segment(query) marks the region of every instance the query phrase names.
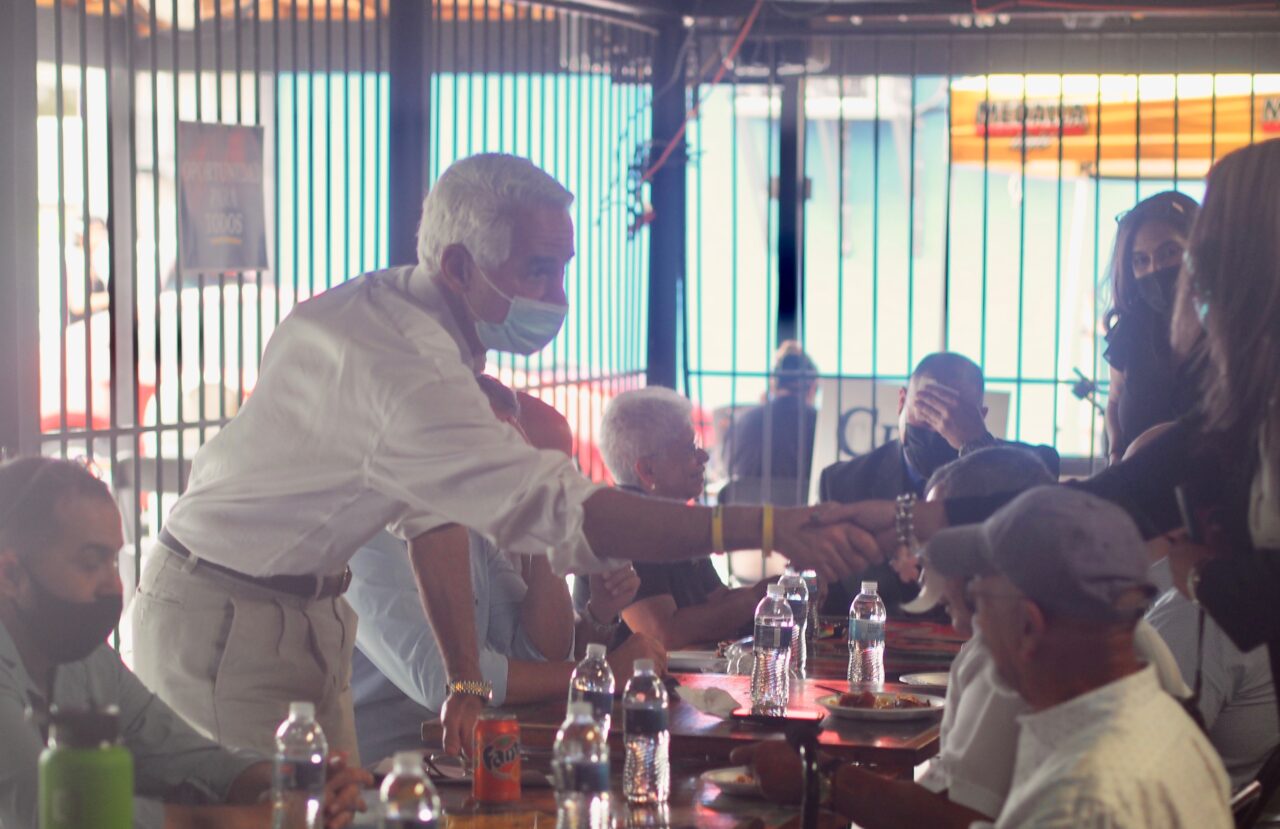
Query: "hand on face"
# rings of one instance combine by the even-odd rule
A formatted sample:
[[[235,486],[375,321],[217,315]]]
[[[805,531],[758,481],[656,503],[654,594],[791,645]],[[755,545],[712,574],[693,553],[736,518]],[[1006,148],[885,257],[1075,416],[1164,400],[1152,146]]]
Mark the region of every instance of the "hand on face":
[[[959,393],[939,383],[933,383],[916,388],[913,397],[914,416],[908,412],[908,422],[917,422],[928,427],[943,437],[953,448],[958,450],[968,443],[981,439],[988,434],[985,423],[984,414],[980,406],[963,399]]]
[[[614,619],[633,602],[640,585],[640,578],[631,564],[604,574],[594,574],[589,577],[590,593],[591,597],[588,610],[598,621],[605,621]]]

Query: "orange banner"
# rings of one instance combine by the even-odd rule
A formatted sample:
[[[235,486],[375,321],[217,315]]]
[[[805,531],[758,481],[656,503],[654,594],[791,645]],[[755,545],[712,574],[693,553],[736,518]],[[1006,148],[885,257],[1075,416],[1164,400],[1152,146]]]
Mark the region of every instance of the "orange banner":
[[[1021,171],[1024,160],[1029,174],[1057,175],[1060,159],[1063,175],[1096,175],[1106,177],[1170,178],[1175,174],[1185,178],[1203,176],[1213,159],[1253,141],[1280,136],[1280,93],[1211,95],[1150,100],[1097,101],[1065,96],[1026,97],[971,87],[953,87],[951,94],[951,155],[953,164],[986,165],[1004,172]]]

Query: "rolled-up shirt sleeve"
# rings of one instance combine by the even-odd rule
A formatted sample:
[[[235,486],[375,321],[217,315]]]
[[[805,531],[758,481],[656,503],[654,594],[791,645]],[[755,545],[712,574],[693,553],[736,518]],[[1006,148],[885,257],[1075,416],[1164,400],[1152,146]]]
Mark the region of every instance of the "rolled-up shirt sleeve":
[[[134,768],[134,829],[160,829],[164,822],[164,801],[175,798],[188,802],[222,804],[232,784],[245,769],[264,758],[251,753],[227,749],[198,734],[140,682],[120,660],[116,652],[103,645],[84,661],[63,667],[58,674],[55,700],[69,708],[112,703],[118,707],[122,742],[132,755]],[[44,746],[37,725],[26,717],[27,703],[16,680],[8,683],[0,676],[0,806],[0,825],[20,829],[38,825],[38,761]]]
[[[583,503],[600,488],[581,474],[564,454],[549,450],[536,450],[526,444],[511,427],[494,419],[486,399],[471,376],[463,372],[440,377],[405,392],[389,405],[381,440],[369,457],[366,472],[369,485],[405,506],[387,526],[392,533],[407,540],[447,523],[458,523],[480,532],[506,552],[548,556],[556,573],[605,571],[612,565],[594,554],[583,532]]]

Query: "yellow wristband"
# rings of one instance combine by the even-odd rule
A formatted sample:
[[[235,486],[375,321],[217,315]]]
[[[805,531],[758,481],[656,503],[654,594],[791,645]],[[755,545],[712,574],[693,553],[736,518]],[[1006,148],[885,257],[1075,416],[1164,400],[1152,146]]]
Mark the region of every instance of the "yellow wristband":
[[[774,539],[774,508],[772,504],[763,505],[761,550],[763,555],[767,556],[773,551]]]
[[[712,517],[712,527],[711,531],[712,539],[712,553],[721,553],[725,552],[724,533],[724,525],[723,506],[718,505],[713,508]]]

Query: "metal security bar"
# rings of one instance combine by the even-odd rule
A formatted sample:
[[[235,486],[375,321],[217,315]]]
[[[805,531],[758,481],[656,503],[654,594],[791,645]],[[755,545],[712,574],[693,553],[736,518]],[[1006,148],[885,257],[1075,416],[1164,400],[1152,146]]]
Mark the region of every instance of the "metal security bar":
[[[963,352],[984,368],[997,435],[1058,448],[1067,474],[1088,474],[1106,454],[1102,414],[1082,393],[1104,402],[1108,385],[1102,319],[1111,302],[1108,268],[1117,215],[1156,191],[1177,189],[1199,199],[1210,163],[1228,151],[1280,131],[1280,52],[1274,32],[1128,35],[990,33],[784,36],[753,32],[718,85],[707,82],[732,47],[733,33],[720,29],[693,34],[689,103],[700,111],[689,131],[691,148],[688,280],[683,332],[690,346],[683,376],[688,392],[715,422],[721,460],[733,454],[731,424],[762,400],[773,380],[773,351],[781,331],[798,339],[821,373],[813,479],[827,463],[871,450],[896,432],[898,391],[921,356],[943,349]],[[778,212],[793,207],[778,200],[799,168],[803,210],[798,221]],[[786,150],[788,130],[804,136],[799,150]]]
[[[430,123],[434,126],[429,175],[433,179],[456,159],[480,152],[506,152],[528,157],[572,190],[577,254],[566,277],[570,312],[563,331],[549,347],[530,358],[491,353],[489,371],[508,384],[546,400],[568,418],[576,440],[575,452],[583,471],[599,481],[608,475],[597,447],[598,425],[605,405],[615,394],[644,382],[648,235],[644,215],[648,186],[640,181],[650,136],[650,59],[654,38],[651,29],[536,6],[485,0],[434,6],[435,21],[431,31]]]
[[[570,418],[583,470],[597,479],[606,476],[594,435],[604,403],[621,390],[643,383],[648,255],[645,210],[648,186],[639,180],[648,149],[652,32],[644,27],[529,4],[479,0],[437,0],[417,6],[385,0],[164,0],[143,4],[113,0],[19,0],[35,22],[35,66],[21,66],[36,82],[36,202],[20,208],[37,250],[34,271],[21,274],[19,325],[29,351],[4,367],[39,363],[32,390],[13,406],[25,424],[0,435],[9,450],[88,459],[111,485],[121,502],[135,581],[147,546],[185,485],[193,455],[251,395],[264,349],[275,327],[294,305],[364,271],[385,267],[403,246],[396,228],[416,222],[421,193],[412,194],[410,216],[390,215],[394,175],[428,184],[454,159],[483,150],[527,154],[574,191],[578,255],[569,271],[570,320],[553,345],[531,358],[492,357],[490,372],[549,401]],[[266,263],[248,267],[187,266],[182,199],[191,125],[261,128]],[[411,155],[392,158],[392,53],[423,56],[422,76],[407,78],[425,91],[421,168]],[[423,29],[396,31],[390,15],[415,14]],[[213,141],[240,141],[248,132],[215,134]]]
[[[29,309],[38,331],[39,389],[38,433],[23,437],[22,449],[60,456],[83,456],[95,465],[119,496],[137,578],[143,548],[184,486],[192,456],[236,411],[255,386],[264,344],[292,305],[356,273],[385,265],[386,137],[385,20],[377,3],[335,4],[248,0],[232,3],[162,0],[148,4],[42,0],[36,11],[38,171],[36,307]],[[180,185],[186,170],[182,137],[190,124],[259,127],[262,138],[260,223],[266,240],[266,267],[188,267],[182,251]]]

